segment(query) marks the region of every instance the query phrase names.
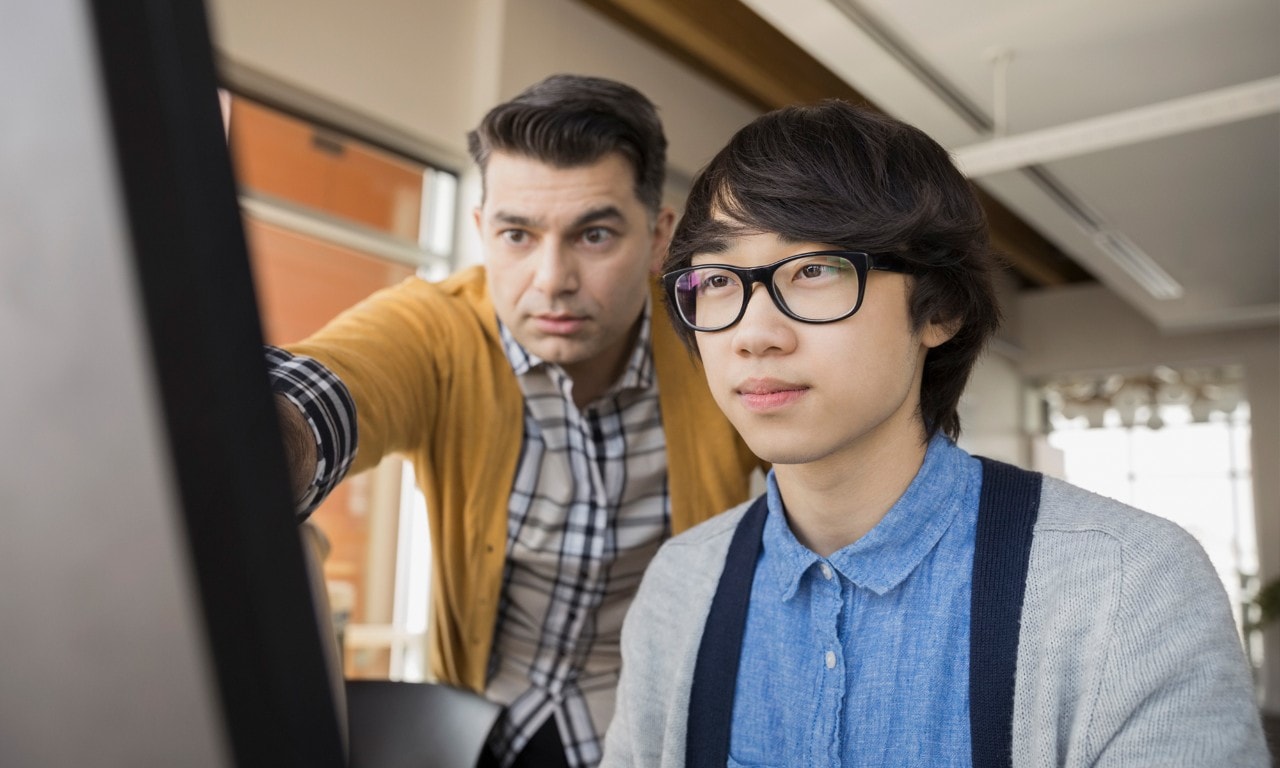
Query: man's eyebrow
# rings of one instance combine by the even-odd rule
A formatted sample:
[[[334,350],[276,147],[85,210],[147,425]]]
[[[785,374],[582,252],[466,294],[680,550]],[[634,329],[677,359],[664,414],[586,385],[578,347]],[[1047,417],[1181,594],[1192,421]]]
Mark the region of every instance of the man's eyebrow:
[[[611,219],[626,223],[626,218],[620,210],[614,205],[607,205],[599,208],[589,210],[579,215],[573,222],[571,227],[575,229],[584,227],[588,225],[598,223],[603,220]]]
[[[499,210],[494,213],[493,219],[498,222],[523,227],[535,228],[539,223],[538,220],[522,215]]]
[[[695,256],[701,254],[706,255],[719,254],[728,250],[729,246],[729,240],[723,237],[710,237],[697,240],[691,251]]]
[[[694,247],[690,250],[696,254],[704,254],[708,255],[724,253],[740,238],[754,231],[734,220],[727,220],[720,218],[712,218],[703,225],[693,239]]]
[[[577,229],[606,220],[614,220],[625,222],[626,218],[619,208],[613,205],[607,205],[588,210],[578,215],[570,224],[570,229]],[[536,229],[545,227],[544,222],[540,219],[512,212],[499,210],[493,214],[493,218],[496,222],[521,227]]]

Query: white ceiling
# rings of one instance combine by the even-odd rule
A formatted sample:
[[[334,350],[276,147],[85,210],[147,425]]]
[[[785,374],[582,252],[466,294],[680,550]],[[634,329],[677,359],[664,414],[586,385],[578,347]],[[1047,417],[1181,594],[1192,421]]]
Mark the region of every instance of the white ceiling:
[[[963,168],[981,145],[1007,160],[1018,140],[1049,132],[1034,148],[1028,165],[972,177],[1163,330],[1181,332],[1280,324],[1280,1],[1265,0],[743,0],[750,7],[882,109],[924,129],[956,154]],[[1149,289],[1134,274],[1157,278]]]

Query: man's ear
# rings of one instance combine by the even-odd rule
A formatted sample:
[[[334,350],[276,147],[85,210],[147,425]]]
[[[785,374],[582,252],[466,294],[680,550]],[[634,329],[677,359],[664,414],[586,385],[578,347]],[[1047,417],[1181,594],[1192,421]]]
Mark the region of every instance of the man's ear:
[[[945,343],[955,336],[961,328],[962,321],[957,318],[945,321],[939,320],[932,320],[926,323],[922,330],[921,337],[921,344],[930,350]]]
[[[477,233],[482,235],[481,224],[482,226],[482,211],[480,206],[473,207],[473,220]]]
[[[658,274],[667,253],[674,229],[676,218],[675,210],[668,206],[664,206],[658,212],[655,220],[650,269],[653,274]]]

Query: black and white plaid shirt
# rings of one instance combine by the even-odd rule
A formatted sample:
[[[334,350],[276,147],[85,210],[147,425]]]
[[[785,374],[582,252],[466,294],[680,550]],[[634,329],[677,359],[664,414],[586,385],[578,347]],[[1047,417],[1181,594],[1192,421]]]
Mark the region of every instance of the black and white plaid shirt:
[[[636,345],[621,377],[604,395],[579,411],[572,398],[572,382],[561,369],[526,352],[503,327],[503,345],[525,397],[525,437],[509,504],[507,557],[487,689],[488,696],[509,705],[491,744],[506,766],[550,717],[554,718],[572,768],[597,765],[602,755],[601,738],[612,715],[620,662],[620,625],[645,567],[670,529],[665,445],[650,343],[650,310],[646,308]]]
[[[572,399],[572,382],[558,366],[544,362],[523,349],[505,327],[501,328],[504,349],[525,396],[524,436],[509,503],[506,562],[486,694],[508,707],[490,743],[508,766],[538,730],[553,717],[572,768],[596,766],[602,757],[602,736],[613,713],[615,690],[621,663],[620,634],[623,618],[647,564],[669,532],[670,511],[665,448],[650,341],[651,307],[646,307],[636,344],[623,374],[608,392],[580,411]],[[315,361],[269,347],[273,390],[286,394],[303,409],[323,451],[315,482],[303,503],[308,513],[341,479],[355,454],[354,410],[348,393],[337,377]]]
[[[317,468],[310,487],[302,498],[295,502],[300,517],[304,517],[314,510],[345,475],[355,456],[357,445],[355,405],[347,389],[340,379],[320,363],[308,357],[296,356],[276,347],[265,346],[265,355],[272,392],[285,396],[301,409],[317,443]]]

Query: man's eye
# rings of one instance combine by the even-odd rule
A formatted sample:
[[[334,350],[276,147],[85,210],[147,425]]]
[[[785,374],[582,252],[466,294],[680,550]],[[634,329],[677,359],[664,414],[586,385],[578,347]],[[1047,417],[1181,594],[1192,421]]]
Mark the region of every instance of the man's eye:
[[[836,279],[839,278],[852,277],[854,273],[851,265],[845,261],[814,261],[805,263],[796,270],[794,280]]]
[[[703,295],[714,294],[734,289],[736,285],[736,281],[735,276],[731,273],[720,272],[703,275],[698,282],[698,290]]]
[[[830,274],[835,269],[831,265],[813,264],[807,264],[799,271],[799,276],[803,278],[819,278],[826,274]]]
[[[591,245],[601,245],[607,243],[614,237],[614,233],[609,229],[602,227],[592,227],[583,231],[581,237],[584,242]]]
[[[518,229],[501,230],[498,234],[499,238],[511,245],[519,245],[525,243],[529,236],[526,231]]]

